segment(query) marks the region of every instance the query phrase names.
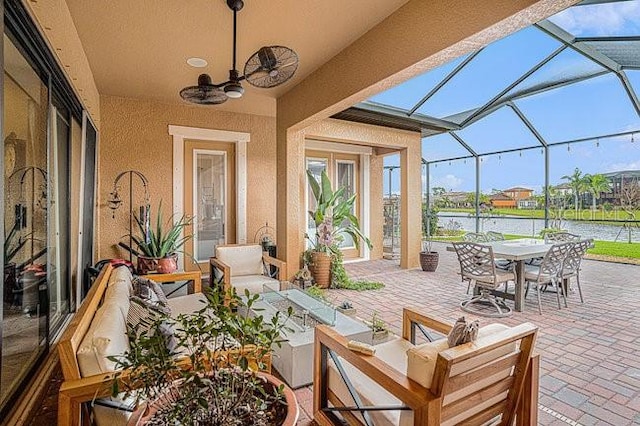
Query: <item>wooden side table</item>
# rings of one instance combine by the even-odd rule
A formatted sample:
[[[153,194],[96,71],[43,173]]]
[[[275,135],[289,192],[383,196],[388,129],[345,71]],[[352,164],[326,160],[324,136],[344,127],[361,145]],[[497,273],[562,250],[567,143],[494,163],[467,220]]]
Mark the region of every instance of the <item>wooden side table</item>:
[[[187,291],[189,294],[202,292],[202,275],[201,271],[176,271],[178,272],[167,274],[151,274],[143,275],[142,277],[150,279],[159,283],[170,283],[178,281],[185,281],[185,283],[167,294],[167,297],[171,296],[172,294],[181,289],[188,284]]]

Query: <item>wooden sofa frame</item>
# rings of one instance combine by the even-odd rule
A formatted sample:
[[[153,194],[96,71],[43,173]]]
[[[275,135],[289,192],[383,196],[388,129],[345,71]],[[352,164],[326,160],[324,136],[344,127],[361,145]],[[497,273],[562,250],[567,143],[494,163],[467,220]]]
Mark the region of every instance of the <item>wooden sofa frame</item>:
[[[347,346],[348,339],[326,326],[317,326],[315,332],[314,377],[314,420],[321,426],[342,424],[337,416],[337,411],[349,424],[360,425],[366,424],[353,412],[365,413],[369,410],[401,409],[412,410],[414,414],[414,425],[436,426],[457,413],[465,411],[472,406],[502,392],[509,391],[506,399],[476,414],[459,424],[470,425],[480,425],[503,413],[500,425],[513,425],[521,426],[538,425],[539,355],[532,352],[538,328],[530,324],[523,324],[513,328],[506,339],[460,355],[450,355],[456,352],[450,350],[438,355],[431,389],[426,388],[378,358],[351,351]],[[404,407],[362,407],[356,398],[356,406],[347,406],[328,387],[328,361],[338,357],[342,358],[400,400]],[[452,325],[424,315],[406,307],[403,311],[403,325],[402,338],[415,344],[416,330],[420,331],[430,340],[425,328],[447,335]],[[462,399],[443,406],[444,397],[484,377],[510,367],[515,368],[513,376],[501,380]],[[456,370],[464,369],[464,362],[472,358],[486,353],[516,341],[520,341],[519,355],[504,356],[481,366],[451,377],[452,368]],[[350,394],[357,394],[347,382]]]
[[[231,291],[231,267],[222,261],[215,257],[210,257],[210,274],[209,278],[211,288],[221,288],[225,295],[225,301],[228,302]],[[273,257],[269,256],[267,252],[263,252],[262,258],[265,268],[272,266],[277,267],[277,272],[274,278],[280,280],[283,273],[286,273],[286,262]],[[231,244],[220,247],[226,247],[241,246],[244,244]],[[217,270],[221,272],[221,277],[217,280],[215,272]]]
[[[76,355],[78,349],[93,320],[94,315],[101,304],[113,269],[112,265],[106,265],[96,279],[85,299],[62,336],[58,345],[61,367],[64,379],[58,394],[58,426],[76,426],[81,424],[83,419],[82,404],[96,399],[111,396],[112,386],[116,373],[94,375],[82,378]],[[188,288],[194,293],[202,293],[202,277],[200,271],[169,274],[155,274],[147,276],[155,281],[161,283],[180,281],[192,281],[193,285]],[[127,380],[127,370],[120,372],[118,379],[122,384],[122,388],[131,387]],[[271,357],[269,355],[262,360],[265,366],[264,371],[271,373]],[[239,349],[229,352],[227,359],[236,359]],[[185,368],[188,368],[188,358],[184,358]]]

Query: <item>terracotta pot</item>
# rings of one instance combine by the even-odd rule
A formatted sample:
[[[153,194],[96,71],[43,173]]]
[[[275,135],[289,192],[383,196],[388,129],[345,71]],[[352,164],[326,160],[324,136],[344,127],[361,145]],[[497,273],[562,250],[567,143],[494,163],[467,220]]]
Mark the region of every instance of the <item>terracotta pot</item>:
[[[163,258],[159,258],[143,256],[141,255],[137,257],[137,266],[138,274],[143,275],[153,272],[165,274],[176,272],[178,268],[177,264],[178,260],[178,256],[175,253]]]
[[[286,417],[277,425],[282,426],[295,426],[298,420],[299,414],[299,409],[295,395],[291,388],[275,377],[266,373],[258,372],[257,375],[266,379],[266,381],[276,388],[283,384],[283,391],[287,407],[287,412]],[[171,398],[161,397],[151,404],[145,404],[136,409],[132,414],[127,423],[128,426],[143,426],[149,422],[160,408],[168,404],[172,404]]]
[[[312,266],[312,274],[314,278],[316,285],[321,288],[327,288],[330,286],[331,264],[331,258],[328,253],[320,252],[314,252],[311,254]]]
[[[424,252],[420,252],[420,263],[423,271],[432,272],[436,271],[439,261],[439,252],[428,252],[422,251]]]

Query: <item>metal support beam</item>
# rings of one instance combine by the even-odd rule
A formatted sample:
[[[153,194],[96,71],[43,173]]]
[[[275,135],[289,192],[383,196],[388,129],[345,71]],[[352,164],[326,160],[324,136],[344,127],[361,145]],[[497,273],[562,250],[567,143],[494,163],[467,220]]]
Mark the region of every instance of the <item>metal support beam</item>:
[[[475,190],[476,194],[475,201],[475,232],[478,233],[480,232],[480,201],[479,197],[480,193],[480,157],[476,156],[475,160],[476,166],[476,181]]]
[[[427,233],[427,237],[430,238],[431,236],[431,215],[433,214],[431,209],[430,190],[430,164],[426,162],[425,166],[426,172],[425,182],[426,180],[425,198],[427,215],[426,220],[427,218],[427,227],[426,225]]]
[[[478,153],[473,150],[462,138],[455,133],[453,132],[449,132],[449,134],[465,148],[472,156],[477,157]]]
[[[484,49],[482,48],[471,54],[461,63],[444,78],[415,105],[407,114],[409,116],[413,115],[416,111],[418,109],[456,75],[470,62]]]
[[[509,102],[508,105],[516,114],[523,123],[534,136],[542,146],[547,147],[548,145],[547,143],[541,135],[533,125],[523,113],[513,102]]]
[[[640,101],[625,72],[621,70],[617,74],[617,75],[621,82],[637,113],[640,117]]]
[[[550,183],[550,162],[549,147],[545,145],[544,150],[545,161],[544,166],[544,171],[545,175],[544,176],[545,180],[544,187],[545,200],[544,223],[545,228],[549,228],[549,203],[550,199],[549,195]]]
[[[466,119],[462,121],[461,126],[463,127],[474,120],[476,116],[480,115],[506,94],[517,86],[538,70],[548,63],[567,48],[567,45],[562,45],[557,49],[518,78],[472,114]]]

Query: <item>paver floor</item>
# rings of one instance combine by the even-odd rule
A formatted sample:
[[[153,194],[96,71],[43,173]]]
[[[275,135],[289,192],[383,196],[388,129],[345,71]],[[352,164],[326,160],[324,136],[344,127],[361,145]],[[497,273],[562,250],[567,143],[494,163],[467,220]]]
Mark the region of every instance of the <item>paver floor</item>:
[[[584,260],[581,281],[585,302],[581,305],[577,290],[569,294],[568,308],[558,309],[555,294],[551,292],[541,294],[543,314],[539,315],[534,290],[527,298],[524,312],[514,312],[512,316],[500,319],[478,317],[481,323],[501,322],[510,325],[531,322],[540,327],[537,349],[542,354],[540,388],[540,424],[624,425],[640,424],[640,266]],[[452,322],[463,314],[458,305],[466,296],[467,284],[460,281],[456,254],[445,251],[445,244],[433,244],[440,254],[440,263],[436,272],[428,273],[419,269],[403,270],[393,261],[382,260],[347,264],[346,268],[351,278],[362,278],[385,283],[385,288],[377,291],[328,290],[329,298],[336,303],[348,298],[357,309],[359,318],[370,319],[374,310],[387,322],[392,332],[401,333],[402,307],[410,306]],[[310,409],[302,403],[304,412]],[[465,313],[468,319],[475,317]]]

